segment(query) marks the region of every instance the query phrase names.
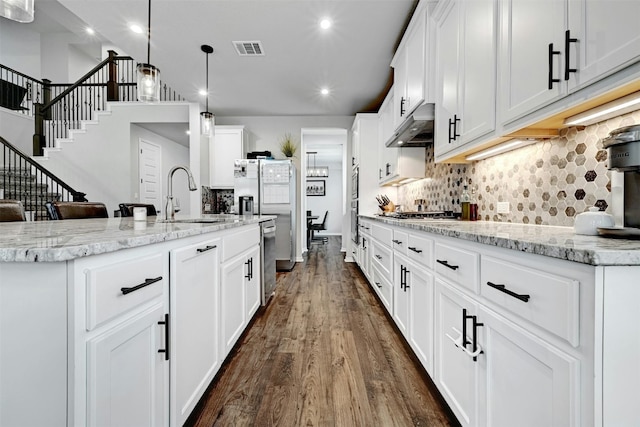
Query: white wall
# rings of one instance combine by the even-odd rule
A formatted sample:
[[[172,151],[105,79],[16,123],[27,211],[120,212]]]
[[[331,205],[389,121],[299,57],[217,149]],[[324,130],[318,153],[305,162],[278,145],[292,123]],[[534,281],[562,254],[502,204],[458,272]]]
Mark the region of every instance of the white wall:
[[[329,168],[329,176],[325,178],[307,178],[307,180],[325,180],[325,196],[306,196],[306,209],[312,211],[313,215],[319,216],[319,219],[313,222],[321,222],[325,211],[329,212],[326,225],[327,231],[320,234],[342,235],[343,210],[342,177],[342,163],[334,163],[332,164],[326,164]]]
[[[34,123],[33,118],[19,113],[14,112],[0,107],[0,135],[10,143],[27,155],[32,155],[32,139],[34,131]]]
[[[230,117],[216,116],[216,125],[245,125],[248,133],[247,152],[270,150],[274,158],[285,159],[284,155],[280,152],[279,143],[285,133],[291,133],[298,142],[298,150],[293,160],[297,170],[298,195],[302,194],[300,174],[302,152],[300,146],[301,133],[303,128],[339,128],[349,130],[353,124],[354,116],[239,116]],[[297,254],[298,260],[302,260],[302,221],[297,220]],[[344,240],[349,238],[348,232],[349,228],[349,218],[347,214],[343,218],[343,248],[346,243]],[[301,212],[301,197],[297,197],[297,212]],[[350,139],[347,140],[349,154],[350,152]],[[348,138],[350,138],[349,132],[347,132]]]
[[[6,19],[0,19],[0,63],[8,67],[37,79],[41,79],[41,58],[40,35],[30,29],[29,25],[22,24]]]

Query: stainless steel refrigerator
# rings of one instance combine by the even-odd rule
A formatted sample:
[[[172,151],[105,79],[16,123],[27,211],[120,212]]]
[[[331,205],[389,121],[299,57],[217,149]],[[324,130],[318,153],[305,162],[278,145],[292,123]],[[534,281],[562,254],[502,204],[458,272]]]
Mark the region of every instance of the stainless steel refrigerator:
[[[240,196],[252,196],[254,200],[254,213],[262,215],[276,215],[276,271],[290,271],[295,266],[296,238],[296,169],[291,160],[237,159],[234,163],[234,206],[239,207],[238,200]]]

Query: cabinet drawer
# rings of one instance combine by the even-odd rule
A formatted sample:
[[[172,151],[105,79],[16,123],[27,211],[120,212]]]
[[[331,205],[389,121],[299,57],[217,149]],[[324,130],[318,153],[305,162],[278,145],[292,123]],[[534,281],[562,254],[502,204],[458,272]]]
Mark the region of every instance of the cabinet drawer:
[[[377,266],[382,274],[383,274],[388,281],[392,281],[392,264],[393,266],[392,250],[389,248],[381,244],[377,240],[373,240],[371,247],[371,253],[373,264]]]
[[[410,234],[408,235],[407,250],[407,255],[412,259],[416,261],[426,268],[433,269],[433,253],[434,241],[431,239],[416,235]]]
[[[451,281],[474,292],[478,293],[478,283],[479,255],[478,253],[440,243],[436,243],[435,248],[435,270],[441,276],[446,278]]]
[[[394,250],[404,255],[408,254],[407,253],[407,247],[409,238],[407,233],[396,229],[394,229],[393,232],[392,246]]]
[[[574,346],[579,346],[579,281],[549,272],[530,268],[488,256],[483,256],[481,263],[481,281],[480,294],[505,309],[519,316],[564,339]]]
[[[168,278],[163,277],[163,256],[161,253],[128,261],[92,268],[85,269],[87,302],[86,321],[86,329],[91,330],[123,313],[131,310],[152,299],[162,296],[165,282]]]
[[[389,247],[392,247],[393,234],[393,230],[389,227],[374,223],[372,226],[372,237],[383,244]]]
[[[378,268],[375,264],[372,270],[373,270],[373,280],[372,285],[380,298],[384,306],[388,313],[392,314],[392,297],[393,291],[392,284]]]
[[[372,224],[370,221],[362,220],[359,222],[360,233],[367,235],[371,235],[372,231]]]
[[[252,226],[250,227],[241,229],[227,235],[223,238],[222,257],[222,261],[226,261],[258,244],[260,240],[260,230],[258,226]]]

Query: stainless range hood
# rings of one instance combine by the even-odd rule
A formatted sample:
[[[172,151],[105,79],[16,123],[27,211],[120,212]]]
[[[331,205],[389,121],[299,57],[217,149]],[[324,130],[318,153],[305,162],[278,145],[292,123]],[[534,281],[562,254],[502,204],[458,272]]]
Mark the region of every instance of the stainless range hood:
[[[412,114],[408,116],[400,126],[394,133],[392,137],[385,143],[386,147],[423,147],[429,144],[433,143],[434,131],[434,104],[426,103],[418,107]]]

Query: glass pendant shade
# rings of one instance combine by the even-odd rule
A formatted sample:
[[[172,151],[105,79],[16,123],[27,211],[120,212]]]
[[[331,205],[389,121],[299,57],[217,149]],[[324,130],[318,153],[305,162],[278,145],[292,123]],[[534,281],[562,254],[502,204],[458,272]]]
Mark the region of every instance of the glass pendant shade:
[[[206,111],[200,113],[200,120],[201,134],[204,136],[212,136],[214,123],[214,118],[211,112]]]
[[[146,102],[156,102],[160,100],[160,70],[156,67],[150,64],[139,63],[137,66],[137,89],[139,101]]]
[[[34,0],[0,0],[0,16],[4,17],[8,19],[22,23],[31,23],[34,19]]]

